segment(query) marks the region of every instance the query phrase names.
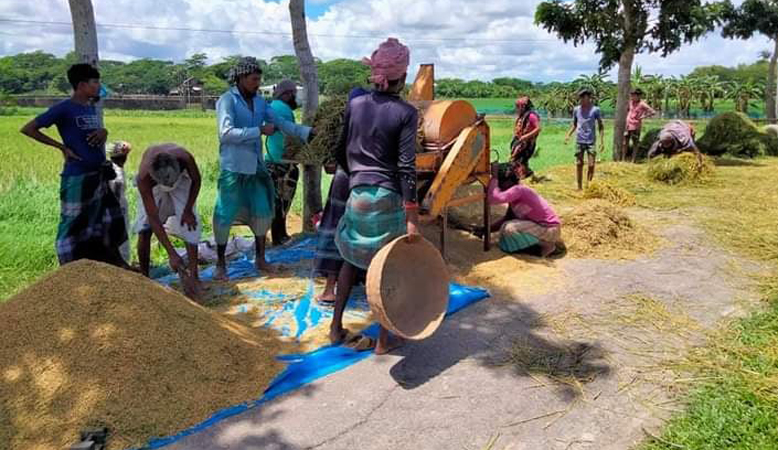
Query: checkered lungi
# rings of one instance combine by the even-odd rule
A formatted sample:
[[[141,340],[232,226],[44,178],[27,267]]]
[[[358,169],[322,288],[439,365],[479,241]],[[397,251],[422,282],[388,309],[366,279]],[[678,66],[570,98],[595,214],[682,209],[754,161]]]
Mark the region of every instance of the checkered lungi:
[[[109,186],[106,171],[99,171],[81,175],[61,177],[60,191],[61,215],[56,240],[56,249],[60,265],[83,258],[99,258],[101,252],[94,247],[99,246],[110,249],[117,249],[128,239],[124,216],[119,202]]]
[[[381,248],[396,238],[407,233],[406,218],[401,195],[386,188],[375,186],[359,186],[352,189],[346,205],[345,211],[339,223],[335,239],[337,247],[344,260],[361,269],[367,269],[372,259]]]

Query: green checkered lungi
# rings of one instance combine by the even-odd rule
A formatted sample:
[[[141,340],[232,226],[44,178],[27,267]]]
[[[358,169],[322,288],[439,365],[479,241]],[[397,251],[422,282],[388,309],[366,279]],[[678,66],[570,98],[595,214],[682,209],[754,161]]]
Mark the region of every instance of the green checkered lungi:
[[[406,217],[403,205],[403,199],[398,193],[382,187],[372,186],[358,186],[352,190],[346,205],[346,209],[338,225],[335,241],[342,258],[360,269],[367,269],[374,255],[384,246],[396,238],[406,233]]]
[[[220,245],[225,245],[228,241],[231,225],[245,225],[250,227],[255,236],[260,237],[265,236],[272,223],[274,212],[274,202],[275,190],[271,178],[264,168],[260,166],[256,174],[244,174],[222,170],[218,182],[218,189],[213,221],[215,241]]]

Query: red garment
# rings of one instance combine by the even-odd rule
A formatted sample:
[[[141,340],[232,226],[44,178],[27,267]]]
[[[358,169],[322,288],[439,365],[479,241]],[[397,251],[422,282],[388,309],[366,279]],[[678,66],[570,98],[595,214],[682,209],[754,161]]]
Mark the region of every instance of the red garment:
[[[627,131],[633,131],[640,130],[642,126],[642,120],[655,114],[655,112],[645,101],[640,101],[637,105],[631,102],[630,103],[630,107],[627,118]]]
[[[526,118],[522,117],[518,117],[515,122],[514,131],[514,135],[518,138],[535,130],[539,127],[540,121],[538,114],[534,112],[530,112]]]

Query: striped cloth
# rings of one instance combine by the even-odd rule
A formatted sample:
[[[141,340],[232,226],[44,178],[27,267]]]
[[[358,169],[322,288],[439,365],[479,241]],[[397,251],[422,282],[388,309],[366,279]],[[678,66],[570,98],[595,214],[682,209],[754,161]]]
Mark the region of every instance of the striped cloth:
[[[524,220],[510,220],[503,224],[500,231],[500,239],[498,245],[503,252],[510,253],[515,253],[533,246],[537,245],[541,242],[555,243],[561,238],[561,230],[559,226],[545,227],[535,222]]]
[[[345,212],[339,223],[335,238],[336,245],[344,260],[359,268],[367,269],[374,255],[384,246],[396,238],[406,233],[406,218],[401,195],[386,188],[375,186],[357,186],[352,191],[347,202]]]
[[[327,202],[324,209],[318,232],[317,250],[314,265],[315,274],[321,276],[338,275],[343,261],[335,241],[335,236],[339,222],[345,211],[347,201],[349,197],[349,176],[339,166],[331,183]]]
[[[108,185],[109,175],[104,171],[71,176],[61,176],[60,194],[61,206],[61,216],[56,239],[56,249],[60,265],[83,258],[102,260],[108,256],[103,249],[115,249],[117,254],[120,246],[128,240],[124,216],[118,200]]]
[[[213,221],[215,241],[219,245],[227,245],[231,225],[248,225],[256,237],[264,237],[271,225],[274,214],[274,201],[275,191],[271,178],[262,166],[255,174],[251,175],[222,170],[218,182],[218,189]]]

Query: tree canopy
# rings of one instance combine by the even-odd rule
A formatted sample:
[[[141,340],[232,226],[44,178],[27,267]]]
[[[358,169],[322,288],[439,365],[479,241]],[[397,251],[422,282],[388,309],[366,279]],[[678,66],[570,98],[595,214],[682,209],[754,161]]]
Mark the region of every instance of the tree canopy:
[[[720,5],[699,0],[578,0],[572,1],[552,0],[539,3],[534,20],[545,29],[556,34],[566,42],[580,45],[588,41],[593,42],[600,57],[600,66],[604,71],[617,64],[626,45],[634,43],[636,53],[657,52],[665,56],[680,48],[685,43],[691,43],[716,27]]]

